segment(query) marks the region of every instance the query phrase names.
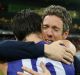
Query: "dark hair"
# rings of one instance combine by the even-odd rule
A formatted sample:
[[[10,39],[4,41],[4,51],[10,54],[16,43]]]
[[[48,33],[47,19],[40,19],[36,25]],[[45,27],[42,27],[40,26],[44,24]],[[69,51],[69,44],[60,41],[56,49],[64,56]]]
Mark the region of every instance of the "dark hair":
[[[26,36],[32,33],[42,32],[41,31],[41,23],[42,21],[41,16],[31,10],[27,9],[23,9],[25,10],[22,10],[19,12],[14,16],[12,26],[13,32],[17,38],[19,40],[23,40],[25,37]]]
[[[67,8],[65,8],[61,6],[56,5],[52,5],[46,8],[45,9],[43,14],[43,18],[44,20],[45,16],[50,15],[55,15],[61,18],[63,22],[63,32],[68,31],[69,31],[70,27],[72,24],[72,19],[69,13],[66,9]]]

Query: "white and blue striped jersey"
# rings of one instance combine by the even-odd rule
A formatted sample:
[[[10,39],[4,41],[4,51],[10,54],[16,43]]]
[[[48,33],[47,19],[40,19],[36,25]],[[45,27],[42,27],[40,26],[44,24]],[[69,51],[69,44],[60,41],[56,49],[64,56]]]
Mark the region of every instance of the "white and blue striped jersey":
[[[33,71],[42,72],[42,70],[40,66],[40,62],[42,61],[50,72],[51,74],[52,75],[75,75],[75,71],[74,66],[75,65],[71,64],[70,65],[62,63],[58,61],[52,60],[48,58],[44,57],[39,57],[41,58],[33,59],[24,59],[11,62],[8,63],[8,75],[17,75],[18,70],[19,71],[24,72],[21,68],[23,66],[25,66],[29,68],[35,70]],[[39,42],[42,43],[43,45],[43,42]],[[26,71],[25,73],[27,73]],[[31,74],[30,73],[30,75],[31,75]]]

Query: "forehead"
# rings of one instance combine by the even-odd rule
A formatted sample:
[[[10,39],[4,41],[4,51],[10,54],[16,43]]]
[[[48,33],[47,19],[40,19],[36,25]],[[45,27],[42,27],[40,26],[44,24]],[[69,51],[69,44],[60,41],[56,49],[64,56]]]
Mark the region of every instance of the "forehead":
[[[52,26],[57,25],[55,26],[59,25],[57,26],[63,26],[63,22],[61,18],[54,15],[49,15],[45,16],[45,18],[43,20],[43,25],[50,25]]]

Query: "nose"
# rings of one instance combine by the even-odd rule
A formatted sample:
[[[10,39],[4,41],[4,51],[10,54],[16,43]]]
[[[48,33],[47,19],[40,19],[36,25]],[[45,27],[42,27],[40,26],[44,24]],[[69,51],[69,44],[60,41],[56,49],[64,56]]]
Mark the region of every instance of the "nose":
[[[52,38],[53,34],[53,33],[52,29],[49,29],[47,33],[48,37],[51,38]]]

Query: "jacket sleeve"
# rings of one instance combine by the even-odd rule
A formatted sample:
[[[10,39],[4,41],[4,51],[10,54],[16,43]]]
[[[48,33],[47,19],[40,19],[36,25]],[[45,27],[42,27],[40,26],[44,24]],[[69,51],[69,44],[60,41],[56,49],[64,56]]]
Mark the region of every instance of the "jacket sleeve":
[[[20,59],[29,58],[35,58],[39,57],[44,56],[44,45],[39,44],[41,45],[36,44],[33,42],[28,42],[14,41],[4,41],[0,42],[0,60],[3,61],[11,61]]]

